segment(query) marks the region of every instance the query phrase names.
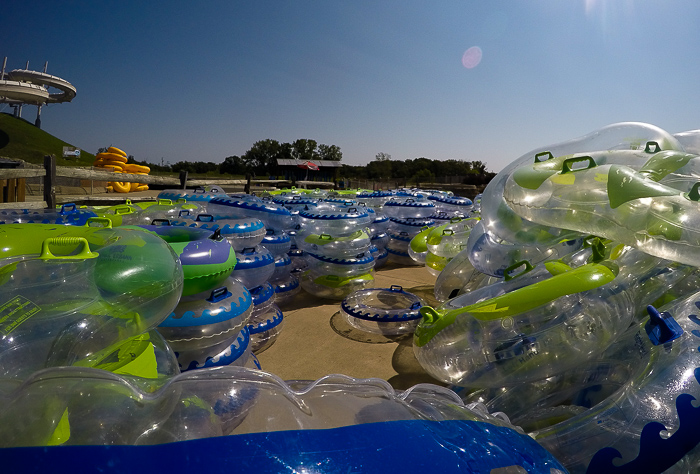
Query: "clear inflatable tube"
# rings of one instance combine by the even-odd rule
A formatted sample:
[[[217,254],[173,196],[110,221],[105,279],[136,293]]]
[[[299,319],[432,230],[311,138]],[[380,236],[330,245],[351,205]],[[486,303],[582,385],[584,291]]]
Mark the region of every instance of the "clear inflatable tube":
[[[437,276],[441,273],[452,258],[453,257],[447,257],[436,255],[431,252],[427,252],[425,259],[425,265],[428,270],[432,275]],[[410,252],[410,246],[409,248],[409,254]]]
[[[215,197],[208,202],[207,207],[208,212],[212,214],[232,217],[236,218],[245,217],[254,217],[263,221],[268,229],[284,230],[293,227],[293,221],[292,216],[289,210],[270,201],[263,201],[259,199],[251,200],[236,199],[234,198]]]
[[[174,226],[165,220],[165,225],[152,225],[122,226],[122,228],[137,230],[155,235],[167,242],[173,249],[181,262],[184,276],[184,282],[182,295],[187,296],[214,289],[222,283],[231,273],[237,264],[235,251],[220,233],[201,228]]]
[[[674,138],[676,138],[687,152],[691,153],[700,154],[700,129],[697,129],[673,134]]]
[[[469,236],[472,230],[479,220],[471,218],[465,219],[456,218],[452,220],[448,223],[435,227],[428,235],[426,239],[426,248],[436,256],[453,258],[466,247]]]
[[[496,277],[502,277],[505,269],[522,260],[526,260],[534,265],[547,260],[556,259],[581,248],[584,239],[582,237],[564,240],[557,243],[548,245],[528,244],[513,244],[502,240],[487,231],[480,221],[469,233],[465,247],[468,251],[468,257],[474,268],[483,273]]]
[[[175,189],[171,189],[160,191],[156,199],[168,199],[174,202],[182,200],[189,202],[193,201],[202,202],[207,202],[216,197],[228,197],[226,193],[221,189],[215,186],[216,189],[207,191],[205,188],[196,188],[192,190]]]
[[[275,266],[273,274],[269,277],[271,281],[285,278],[293,269],[292,265],[292,261],[288,254],[285,253],[279,256],[275,257]]]
[[[369,192],[367,191],[361,192],[356,195],[358,202],[364,203],[369,207],[373,208],[378,209],[382,208],[385,203],[390,200],[393,194],[389,191],[383,191],[379,190],[377,191]]]
[[[432,219],[426,218],[421,218],[405,217],[407,218],[390,217],[390,221],[388,227],[388,232],[390,233],[399,234],[403,232],[407,233],[409,236],[413,237],[425,227],[433,227],[436,223]]]
[[[283,230],[268,229],[260,244],[262,246],[268,249],[273,256],[279,256],[287,253],[291,247],[291,237]]]
[[[636,314],[638,305],[650,304],[665,293],[677,280],[688,275],[691,267],[680,267],[677,272],[668,272],[668,263],[629,248],[613,258],[572,268],[562,262],[545,262],[552,277],[489,299],[475,300],[468,307],[452,308],[449,300],[436,311],[428,306],[422,309],[423,318],[414,334],[414,351],[419,362],[426,371],[438,379],[451,384],[468,387],[489,387],[510,386],[542,378],[568,369],[583,361],[597,357],[630,323]],[[459,298],[471,298],[468,294]]]
[[[426,200],[418,200],[414,197],[408,197],[410,198],[401,199],[393,198],[385,203],[382,209],[384,214],[391,218],[426,218],[435,212],[435,206],[433,203]]]
[[[115,374],[128,375],[144,378],[161,379],[179,374],[180,370],[176,356],[171,347],[158,330],[154,329],[142,334],[130,337],[117,343],[91,354],[89,358],[77,361],[72,366],[77,367],[87,367],[109,371]]]
[[[157,453],[169,446],[162,443],[207,439],[207,443],[178,443],[173,465],[186,466],[197,449],[197,466],[207,461],[214,471],[221,467],[221,452],[228,452],[226,463],[254,471],[302,470],[309,465],[317,465],[330,472],[353,470],[368,471],[361,466],[383,466],[390,455],[393,467],[410,470],[416,466],[437,467],[451,473],[470,465],[472,472],[490,473],[493,469],[511,466],[542,474],[566,470],[555,459],[533,440],[514,427],[504,418],[490,415],[481,404],[465,405],[457,395],[445,388],[428,384],[416,385],[404,391],[396,391],[385,381],[377,379],[355,379],[339,375],[330,375],[313,382],[285,382],[265,372],[238,367],[223,367],[186,372],[170,378],[159,386],[145,386],[139,380],[90,369],[55,369],[38,372],[22,385],[3,385],[0,391],[0,443],[4,448],[41,446],[37,449],[7,450],[3,452],[4,462],[14,464],[21,452],[23,463],[30,454],[33,463],[48,460],[65,452],[67,446],[79,446],[70,451],[92,453],[81,458],[86,467],[91,461],[104,466],[113,455],[119,466],[142,465],[144,453],[152,453],[162,466],[167,462]],[[139,462],[128,445],[149,445],[139,449]],[[261,455],[255,455],[242,446],[258,446]],[[94,451],[91,446],[110,446],[110,452]],[[63,446],[47,447],[51,440],[58,438]],[[348,454],[347,439],[354,439],[352,452]],[[216,448],[209,456],[206,446]]]
[[[453,213],[449,213],[442,210],[438,210],[428,217],[428,218],[435,221],[437,225],[439,225],[447,223],[455,217],[459,218],[472,217],[478,217],[478,215],[462,216],[456,215]]]
[[[694,401],[700,397],[700,337],[699,326],[700,293],[694,293],[656,310],[652,307],[648,318],[635,325],[605,351],[602,362],[610,367],[618,367],[615,372],[604,373],[599,382],[612,384],[601,401],[593,389],[583,395],[598,403],[580,403],[579,410],[572,410],[559,422],[543,422],[529,434],[551,452],[573,472],[614,472],[696,472],[700,464],[700,438],[696,429],[698,416]],[[503,406],[507,399],[495,400],[491,404]]]
[[[166,320],[159,325],[158,329],[176,352],[184,352],[200,350],[214,350],[218,347],[224,347],[231,344],[232,339],[236,337],[241,328],[246,324],[253,310],[253,298],[246,288],[240,283],[232,278],[228,278],[225,285],[205,293],[183,298]]]
[[[297,234],[296,243],[298,248],[306,252],[340,258],[354,256],[367,250],[370,245],[370,238],[365,230],[359,229],[348,235],[340,237],[335,237],[329,234],[319,234],[302,232]]]
[[[278,306],[283,306],[290,302],[301,290],[299,278],[294,273],[287,275],[284,279],[275,280],[271,283],[273,284],[276,297],[275,301]]]
[[[669,161],[685,160],[694,155],[676,153],[666,154],[660,159],[655,155],[641,171],[620,165],[597,165],[588,156],[561,161],[561,168],[555,166],[539,175],[541,179],[532,179],[541,168],[537,164],[530,168],[520,168],[508,179],[504,191],[504,197],[510,206],[528,219],[548,225],[556,224],[562,227],[611,239],[633,246],[658,257],[696,266],[700,266],[700,253],[696,250],[700,244],[700,215],[697,211],[697,202],[700,198],[697,185],[687,194],[662,184],[651,178],[658,169],[667,167]],[[579,163],[583,163],[585,168],[573,169]]]
[[[348,236],[365,227],[372,221],[366,209],[359,207],[346,207],[342,208],[317,209],[300,211],[298,217],[303,232],[317,234],[328,234],[334,237]]]
[[[518,158],[500,172],[488,184],[481,198],[480,213],[485,230],[498,238],[514,244],[531,244],[543,245],[556,244],[562,240],[581,237],[575,231],[563,231],[557,226],[551,227],[533,223],[515,213],[504,200],[503,191],[507,180],[517,168],[533,163],[538,156],[556,156],[560,157],[577,153],[599,152],[593,157],[601,164],[608,163],[612,160],[619,164],[633,165],[637,162],[639,167],[648,159],[649,153],[657,147],[663,150],[683,150],[682,145],[669,133],[653,125],[636,122],[624,122],[610,125],[578,138],[536,149]],[[647,151],[646,142],[654,142],[655,146]],[[600,150],[610,150],[616,153],[600,152]]]
[[[388,254],[388,260],[399,265],[409,266],[413,266],[422,265],[421,263],[413,259],[407,250],[408,246],[408,241],[404,242],[406,244],[400,246],[396,244],[396,240],[392,238],[392,240],[385,249]]]
[[[470,216],[474,207],[472,200],[465,197],[450,196],[438,195],[428,196],[428,200],[433,201],[437,210],[442,211],[453,216],[466,218]]]
[[[378,248],[375,246],[370,247],[370,250],[375,260],[374,270],[378,269],[385,265],[388,259],[389,254],[387,248]]]
[[[89,209],[77,208],[75,203],[62,204],[60,209],[55,210],[17,209],[4,209],[0,210],[0,224],[11,224],[30,223],[47,224],[70,225],[81,226],[85,225],[90,218],[97,217],[96,213]]]
[[[363,289],[373,287],[375,283],[373,270],[363,274],[346,276],[332,275],[316,272],[310,269],[303,272],[299,277],[301,287],[307,292],[321,298],[336,300],[341,300],[353,292]]]
[[[379,232],[381,233],[376,233],[372,235],[371,240],[371,244],[376,246],[377,248],[382,249],[386,247],[390,240],[390,236],[385,232]]]
[[[369,227],[373,235],[379,233],[385,232],[388,230],[388,226],[390,221],[389,217],[383,214],[375,213],[374,217]]]
[[[175,307],[182,291],[183,273],[179,260],[169,245],[156,236],[134,230],[40,224],[5,224],[0,227],[0,264],[2,268],[0,283],[0,329],[5,336],[0,341],[0,375],[22,377],[42,367],[90,363],[91,356],[106,348],[158,326]]]
[[[275,302],[275,292],[273,286],[268,282],[266,282],[261,285],[250,289],[250,293],[253,299],[254,310],[253,311],[253,316],[261,309],[265,310]]]
[[[483,273],[475,269],[470,259],[470,249],[466,248],[446,264],[443,269],[437,277],[434,287],[434,296],[438,301],[443,302],[480,286],[489,284],[498,281],[500,278]]]
[[[343,276],[342,277],[362,274],[366,273],[374,267],[374,258],[369,250],[348,258],[335,258],[309,253],[306,256],[309,268],[316,273]]]
[[[226,238],[234,249],[239,251],[247,247],[253,247],[261,243],[266,233],[265,225],[259,218],[242,218],[238,219],[226,218],[209,214],[198,214],[192,219],[178,219],[170,221],[171,225],[178,226],[182,226],[197,227],[209,230],[213,232],[218,230],[222,236]]]
[[[377,288],[360,290],[351,294],[344,298],[341,304],[341,313],[349,324],[358,329],[369,332],[387,335],[396,335],[412,333],[421,318],[420,309],[424,304],[423,300],[414,294],[403,290],[401,286],[393,285],[389,288]]]
[[[433,229],[433,227],[424,226],[416,235],[412,237],[407,248],[407,251],[410,257],[416,262],[424,265],[426,256],[428,252],[427,243],[427,238],[429,234]]]
[[[319,205],[321,199],[316,199],[302,196],[297,194],[298,195],[273,195],[272,200],[275,204],[283,206],[293,212],[298,211],[307,207],[315,207]]]
[[[275,270],[275,260],[271,253],[265,248],[260,245],[250,248],[246,248],[239,252],[236,252],[237,262],[230,276],[235,278],[248,288],[254,288],[263,284],[271,277]]]
[[[250,343],[251,351],[256,355],[261,353],[273,345],[279,336],[283,326],[284,319],[283,312],[274,302],[268,310],[260,314],[255,317],[251,318],[247,327],[250,335]]]
[[[137,203],[136,208],[143,206],[129,219],[129,223],[135,225],[152,225],[154,220],[171,220],[198,214],[204,212],[206,203],[204,202],[174,202],[168,199],[159,199],[158,201],[146,203]]]

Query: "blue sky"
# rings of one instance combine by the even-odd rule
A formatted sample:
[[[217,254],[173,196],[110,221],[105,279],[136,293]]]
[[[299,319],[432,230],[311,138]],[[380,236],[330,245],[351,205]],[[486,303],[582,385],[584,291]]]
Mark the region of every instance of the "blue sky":
[[[345,164],[366,164],[382,151],[399,160],[418,158],[480,160],[495,172],[533,148],[580,136],[617,121],[649,122],[673,133],[700,128],[698,78],[700,74],[700,2],[693,0],[496,0],[482,1],[342,0],[155,2],[125,1],[5,2],[0,37],[0,58],[8,56],[8,69],[23,68],[30,60],[30,69],[41,70],[48,60],[48,72],[71,82],[78,90],[72,103],[52,105],[42,110],[42,129],[90,152],[112,144],[141,160],[175,162],[184,160],[221,162],[227,156],[244,154],[256,141],[271,138],[285,143],[304,137],[341,148]],[[472,46],[481,49],[481,60],[474,66],[462,58]],[[37,108],[25,107],[23,117],[33,122]]]

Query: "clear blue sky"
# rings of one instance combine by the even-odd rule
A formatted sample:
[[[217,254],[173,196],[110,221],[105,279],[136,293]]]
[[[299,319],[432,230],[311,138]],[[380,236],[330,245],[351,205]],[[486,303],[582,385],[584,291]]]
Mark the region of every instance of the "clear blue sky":
[[[111,144],[149,162],[193,160],[220,162],[229,155],[241,155],[257,141],[269,138],[288,143],[300,137],[340,147],[346,164],[367,164],[379,152],[389,153],[395,161],[415,158],[481,160],[494,172],[533,148],[576,137],[617,121],[646,121],[673,133],[700,128],[700,2],[696,0],[544,0],[424,1],[400,0],[160,1],[11,1],[3,5],[0,32],[0,58],[8,56],[8,67],[41,70],[48,60],[48,72],[68,80],[78,88],[72,103],[52,105],[42,110],[42,129],[90,152]],[[23,117],[33,122],[37,108],[25,107]],[[464,54],[472,46],[481,49],[480,63],[478,54]]]

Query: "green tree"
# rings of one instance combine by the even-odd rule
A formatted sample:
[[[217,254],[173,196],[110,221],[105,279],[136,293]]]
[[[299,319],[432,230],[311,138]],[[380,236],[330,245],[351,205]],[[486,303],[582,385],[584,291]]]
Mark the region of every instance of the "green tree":
[[[472,168],[478,172],[480,174],[484,174],[485,172],[486,166],[483,162],[479,161],[472,161]]]
[[[276,167],[277,163],[277,159],[286,158],[290,158],[290,149],[289,144],[280,144],[277,140],[267,139],[255,143],[241,158],[247,167],[248,172],[265,175],[271,173]]]
[[[367,170],[367,166],[362,166],[342,165],[341,171],[341,175],[346,178],[359,179],[367,179],[368,177]]]
[[[292,157],[298,160],[305,161],[309,161],[318,160],[319,155],[316,150],[317,146],[317,141],[310,139],[297,139],[292,143],[291,148],[291,153]]]
[[[392,163],[390,155],[380,152],[375,156],[375,160],[371,162],[367,165],[367,174],[369,179],[390,179],[392,176]]]
[[[423,168],[416,172],[413,176],[411,180],[412,181],[417,184],[433,182],[435,176],[429,169]]]
[[[335,145],[328,145],[322,144],[318,146],[318,154],[321,160],[338,161],[342,161],[342,153],[339,147]]]
[[[224,161],[219,165],[219,173],[222,174],[240,175],[244,175],[248,172],[248,168],[246,162],[239,156],[236,155],[232,156],[226,157]]]
[[[171,169],[175,172],[186,171],[189,173],[194,173],[195,171],[195,167],[193,162],[181,161],[172,165]]]

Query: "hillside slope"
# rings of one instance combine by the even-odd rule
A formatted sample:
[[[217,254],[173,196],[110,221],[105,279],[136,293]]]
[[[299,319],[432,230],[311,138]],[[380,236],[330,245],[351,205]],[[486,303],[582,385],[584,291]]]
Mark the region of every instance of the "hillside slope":
[[[48,133],[36,127],[31,123],[25,120],[6,113],[0,113],[0,156],[15,159],[20,159],[33,164],[43,164],[44,156],[54,154],[57,159],[57,165],[64,166],[91,166],[94,160],[94,155],[81,150],[81,155],[79,159],[72,158],[66,159],[62,157],[63,146],[76,146],[59,139]]]

